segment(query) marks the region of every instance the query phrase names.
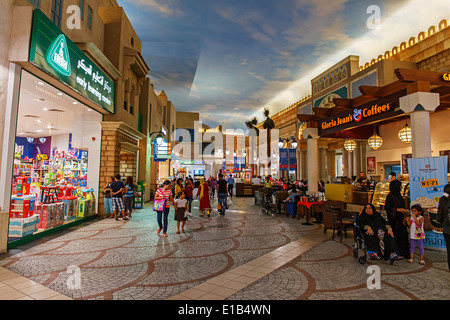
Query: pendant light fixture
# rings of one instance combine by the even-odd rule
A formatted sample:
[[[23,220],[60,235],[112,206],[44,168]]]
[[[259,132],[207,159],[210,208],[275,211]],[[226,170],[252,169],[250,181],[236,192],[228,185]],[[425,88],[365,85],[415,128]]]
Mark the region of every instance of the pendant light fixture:
[[[356,148],[357,144],[356,143],[353,139],[349,138],[344,141],[344,148],[349,152],[353,152]]]
[[[398,132],[398,136],[401,141],[405,143],[410,144],[412,141],[412,132],[410,127],[407,122],[406,122],[405,126]]]
[[[368,143],[372,150],[376,150],[380,149],[383,143],[383,139],[376,133],[376,129],[374,127],[374,134],[368,139]]]

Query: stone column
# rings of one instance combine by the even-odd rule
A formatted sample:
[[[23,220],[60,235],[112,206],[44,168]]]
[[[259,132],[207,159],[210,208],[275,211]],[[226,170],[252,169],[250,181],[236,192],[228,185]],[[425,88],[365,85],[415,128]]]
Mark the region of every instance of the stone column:
[[[342,162],[344,167],[343,174],[344,177],[348,177],[350,176],[349,165],[348,167],[349,157],[349,153],[344,147],[343,152],[343,158]]]
[[[410,115],[412,136],[412,154],[413,158],[418,158],[431,157],[431,146],[430,123],[430,112],[434,112],[440,103],[439,93],[421,92],[416,92],[400,98],[400,109]]]
[[[305,180],[308,179],[307,164],[307,151],[305,150],[301,150],[301,179]]]
[[[318,141],[319,137],[317,128],[308,128],[304,130],[304,135],[307,139],[308,163],[307,167],[308,177],[308,194],[318,192],[319,171],[318,162]]]
[[[318,161],[319,167],[319,181],[322,180],[326,181],[327,171],[326,173],[327,161],[327,147],[323,146],[322,146],[320,147],[319,148],[319,163]]]
[[[353,175],[355,176],[359,176],[359,172],[361,172],[361,166],[360,147],[360,142],[358,141],[356,141],[356,147],[354,151],[352,152],[353,154]]]
[[[327,151],[327,176],[328,174],[327,181],[329,176],[330,180],[329,179],[330,183],[332,180],[336,175],[336,165],[335,160],[336,162],[335,155],[336,155],[335,151]]]
[[[360,141],[360,145],[359,151],[361,162],[361,171],[367,174],[367,167],[366,150],[367,142],[365,139],[364,141]]]

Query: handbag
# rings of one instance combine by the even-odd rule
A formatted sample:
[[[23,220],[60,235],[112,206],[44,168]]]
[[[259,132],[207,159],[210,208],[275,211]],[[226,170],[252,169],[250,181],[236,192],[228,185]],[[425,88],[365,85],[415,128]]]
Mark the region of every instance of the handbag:
[[[159,212],[165,211],[167,202],[167,199],[165,198],[163,199],[154,200],[153,210]]]

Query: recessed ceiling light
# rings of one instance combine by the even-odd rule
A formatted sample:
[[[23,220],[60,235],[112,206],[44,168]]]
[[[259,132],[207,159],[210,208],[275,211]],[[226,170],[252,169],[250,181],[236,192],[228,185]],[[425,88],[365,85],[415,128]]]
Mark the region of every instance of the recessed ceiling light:
[[[90,112],[93,110],[91,109],[86,110],[89,112]]]
[[[75,101],[74,100],[73,104],[76,105],[79,103]]]
[[[37,134],[38,133],[42,132],[42,130],[36,130]]]
[[[38,123],[42,123],[42,121],[41,120],[37,120]]]
[[[48,111],[48,108],[43,108],[43,111]]]
[[[37,84],[42,86],[46,83],[40,81],[38,82],[37,83]]]
[[[57,93],[58,96],[62,96],[64,94],[60,92]]]

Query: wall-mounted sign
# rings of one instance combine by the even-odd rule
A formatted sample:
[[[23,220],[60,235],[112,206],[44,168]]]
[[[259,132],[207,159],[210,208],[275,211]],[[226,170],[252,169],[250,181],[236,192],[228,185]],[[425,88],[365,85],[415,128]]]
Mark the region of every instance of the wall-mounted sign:
[[[448,82],[450,82],[450,73],[446,73],[442,75],[442,80]]]
[[[159,145],[155,139],[154,144],[154,161],[157,162],[164,162],[169,159],[171,159],[171,144],[166,141],[168,140],[163,139],[162,143],[160,144]]]
[[[373,121],[379,120],[403,113],[403,111],[396,109],[392,102],[388,102],[382,99],[380,99],[369,104],[334,115],[319,121],[319,135],[323,136],[327,134],[336,132],[361,125],[370,123]]]
[[[31,40],[29,61],[44,71],[66,84],[79,93],[104,109],[111,113],[115,113],[115,86],[114,81],[110,78],[91,60],[43,13],[38,9],[34,10],[33,26]]]

